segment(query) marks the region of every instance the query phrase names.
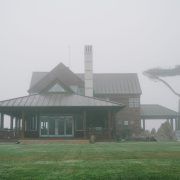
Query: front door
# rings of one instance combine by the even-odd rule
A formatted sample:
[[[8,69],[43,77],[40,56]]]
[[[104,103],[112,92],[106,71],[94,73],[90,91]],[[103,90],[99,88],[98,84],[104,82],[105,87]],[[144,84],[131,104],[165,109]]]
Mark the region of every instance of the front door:
[[[40,116],[40,136],[49,137],[68,137],[74,136],[74,126],[73,117],[71,116],[67,116],[68,115],[64,116]]]

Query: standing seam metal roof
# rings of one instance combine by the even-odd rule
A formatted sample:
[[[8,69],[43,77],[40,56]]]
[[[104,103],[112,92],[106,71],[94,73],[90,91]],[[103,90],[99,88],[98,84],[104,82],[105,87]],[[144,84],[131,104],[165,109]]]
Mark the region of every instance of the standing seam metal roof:
[[[147,118],[152,119],[150,118],[154,119],[152,118],[156,119],[171,118],[177,117],[179,116],[178,112],[172,110],[160,105],[154,104],[143,104],[145,105],[141,105],[141,117],[143,118]]]
[[[93,75],[94,93],[97,94],[140,94],[142,93],[138,77],[136,73],[115,73],[117,74],[109,73],[105,73],[99,74],[95,73]],[[41,72],[34,72],[32,76],[30,87],[30,89],[48,74],[49,73]],[[83,73],[81,74],[75,74],[84,81],[84,75]]]
[[[47,93],[49,94],[36,94],[7,100],[3,101],[0,102],[0,107],[122,107],[125,105],[118,103],[109,101],[101,100],[97,98],[82,96],[74,94],[65,94],[55,93],[57,94],[51,93]]]

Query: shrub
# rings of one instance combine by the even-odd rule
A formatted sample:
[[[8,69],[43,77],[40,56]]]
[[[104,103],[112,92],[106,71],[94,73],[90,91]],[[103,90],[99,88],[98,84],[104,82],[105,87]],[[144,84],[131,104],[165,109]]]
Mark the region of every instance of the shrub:
[[[91,135],[89,141],[92,145],[93,144],[95,143],[95,135]]]
[[[156,133],[156,129],[154,127],[151,131],[151,136],[155,137]]]
[[[156,134],[155,137],[157,141],[175,141],[176,139],[175,132],[174,132],[172,127],[171,127],[170,123],[166,121],[165,123],[161,124],[161,125]]]

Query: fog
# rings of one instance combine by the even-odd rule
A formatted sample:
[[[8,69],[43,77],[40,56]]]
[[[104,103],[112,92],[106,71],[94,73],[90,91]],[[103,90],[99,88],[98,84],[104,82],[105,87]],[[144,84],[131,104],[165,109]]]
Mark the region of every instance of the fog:
[[[105,72],[122,73],[138,73],[142,91],[141,103],[146,104],[160,104],[174,110],[178,110],[178,97],[173,94],[163,83],[152,81],[141,73],[146,70],[157,67],[164,68],[172,68],[180,64],[180,20],[180,1],[176,0],[103,0],[52,0],[26,0],[0,0],[0,100],[26,95],[29,87],[32,71],[49,71],[60,62],[62,62],[75,72],[83,72],[83,45],[92,43],[94,51],[94,72],[99,73]],[[179,84],[180,80],[179,76],[171,77],[162,77],[178,92],[180,92],[180,88]],[[155,126],[158,127],[159,123],[150,122],[147,127],[150,129]]]

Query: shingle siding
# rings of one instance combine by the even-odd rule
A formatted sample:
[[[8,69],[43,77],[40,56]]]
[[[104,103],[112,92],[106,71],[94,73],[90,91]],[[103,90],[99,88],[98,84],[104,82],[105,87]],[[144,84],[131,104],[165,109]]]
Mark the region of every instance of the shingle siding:
[[[122,126],[123,126],[124,121],[128,121],[128,128],[131,129],[134,134],[138,134],[141,130],[141,121],[140,106],[138,107],[134,107],[130,108],[129,105],[129,98],[140,98],[140,95],[119,95],[113,94],[115,95],[99,95],[96,97],[104,99],[109,99],[111,101],[120,102],[124,104],[126,106],[118,112],[116,114],[116,129],[120,131],[121,127]]]

